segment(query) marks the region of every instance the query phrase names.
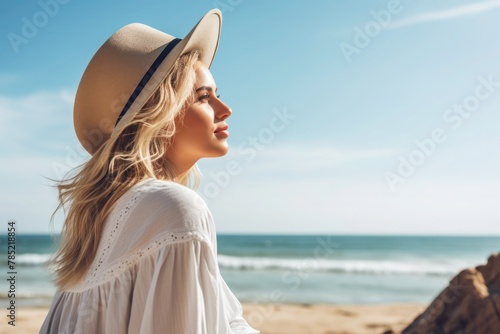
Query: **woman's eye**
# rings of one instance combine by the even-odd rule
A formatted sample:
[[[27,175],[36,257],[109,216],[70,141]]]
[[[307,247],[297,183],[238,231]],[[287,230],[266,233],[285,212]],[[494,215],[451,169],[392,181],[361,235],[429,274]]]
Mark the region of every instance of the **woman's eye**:
[[[200,101],[207,99],[211,98],[210,97],[210,95],[209,94],[205,94],[201,96],[197,99]],[[220,98],[220,95],[215,96],[218,98]]]
[[[197,99],[200,101],[204,100],[209,98],[211,96],[208,94],[206,94],[201,96]]]

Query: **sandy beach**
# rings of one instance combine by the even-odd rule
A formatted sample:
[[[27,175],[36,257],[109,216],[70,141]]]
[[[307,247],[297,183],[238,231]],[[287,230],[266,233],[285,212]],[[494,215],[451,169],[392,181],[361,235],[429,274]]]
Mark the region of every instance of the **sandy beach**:
[[[388,329],[401,330],[417,316],[427,306],[423,304],[401,304],[366,306],[343,306],[316,304],[243,304],[245,317],[251,325],[260,330],[262,334],[381,334]],[[16,327],[8,326],[4,315],[0,328],[0,333],[17,333],[21,334],[37,333],[47,313],[47,308],[26,308],[18,310],[17,316]]]

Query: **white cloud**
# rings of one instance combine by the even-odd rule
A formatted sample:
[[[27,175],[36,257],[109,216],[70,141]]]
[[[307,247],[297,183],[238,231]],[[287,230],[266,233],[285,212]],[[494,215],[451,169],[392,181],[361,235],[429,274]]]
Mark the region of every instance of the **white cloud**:
[[[204,175],[198,192],[205,198],[214,215],[219,230],[223,232],[275,233],[414,234],[499,234],[498,223],[500,212],[498,207],[500,178],[496,177],[466,179],[454,177],[443,177],[440,171],[446,171],[448,167],[433,169],[432,163],[426,172],[416,174],[394,193],[390,191],[383,176],[384,165],[400,153],[397,149],[343,150],[311,143],[307,146],[290,145],[268,148],[258,153],[254,161],[247,161],[238,175],[229,175],[225,169],[227,163],[238,158],[236,153],[221,159],[213,159],[200,164]],[[326,173],[313,172],[323,169]]]
[[[262,152],[262,155],[268,158],[276,158],[280,159],[287,158],[296,158],[296,159],[313,161],[319,159],[326,159],[331,164],[336,164],[345,163],[353,161],[375,159],[394,155],[400,151],[389,149],[354,150],[339,149],[310,142],[306,145],[299,146],[291,145],[269,148]]]
[[[17,219],[20,232],[48,232],[48,226],[50,215],[57,205],[57,193],[55,189],[51,188],[52,182],[44,178],[61,178],[60,166],[65,167],[68,171],[71,166],[67,160],[71,158],[73,162],[75,157],[69,157],[68,148],[75,147],[76,137],[73,133],[72,112],[74,93],[69,90],[62,90],[57,92],[37,92],[30,94],[16,97],[8,96],[0,96],[0,147],[2,154],[2,164],[0,170],[2,189],[0,196],[3,206],[0,212],[0,220]]]
[[[20,233],[39,232],[48,232],[49,220],[50,216],[57,205],[57,193],[55,189],[51,187],[53,183],[44,177],[53,178],[58,178],[51,166],[54,161],[60,161],[60,158],[32,153],[34,154],[20,154],[16,156],[10,155],[3,160],[0,170],[2,189],[0,196],[3,208],[0,212],[0,220],[5,221],[8,219],[16,219],[18,223]]]
[[[318,171],[327,171],[333,168],[343,167],[353,163],[376,161],[383,158],[394,157],[401,153],[398,149],[367,149],[363,150],[347,149],[340,149],[320,143],[312,142],[297,144],[291,143],[286,145],[271,147],[267,147],[261,150],[253,149],[253,155],[248,153],[240,153],[236,147],[230,149],[229,153],[222,159],[212,159],[208,160],[204,159],[200,164],[202,171],[213,172],[219,171],[225,169],[228,161],[235,161],[243,168],[253,175],[293,173],[298,173]]]
[[[62,141],[67,141],[76,136],[73,134],[72,111],[73,107],[74,93],[69,90],[62,90],[57,92],[38,92],[23,96],[15,97],[0,96],[0,144],[3,154],[11,153],[15,154],[31,152],[37,150],[41,147],[49,148],[56,145],[60,145]]]
[[[500,235],[499,223],[500,209],[497,204],[500,199],[500,193],[494,189],[500,187],[500,180],[483,184],[434,181],[435,182],[422,182],[394,195],[387,188],[383,183],[366,180],[354,182],[333,177],[313,180],[239,180],[226,189],[216,198],[209,200],[208,204],[212,211],[219,231],[224,232],[311,233],[370,234],[469,234]]]
[[[272,173],[287,170],[301,172],[320,170],[337,167],[341,165],[356,162],[372,160],[394,156],[401,152],[395,149],[380,149],[358,150],[352,150],[340,149],[318,145],[313,142],[305,146],[296,146],[290,145],[285,147],[269,148],[262,152],[261,162],[259,165],[259,170]]]
[[[394,29],[417,24],[425,22],[446,20],[456,18],[462,16],[475,14],[493,9],[500,7],[500,1],[497,0],[483,2],[470,4],[445,10],[424,13],[408,18],[395,21],[386,28],[389,29]]]

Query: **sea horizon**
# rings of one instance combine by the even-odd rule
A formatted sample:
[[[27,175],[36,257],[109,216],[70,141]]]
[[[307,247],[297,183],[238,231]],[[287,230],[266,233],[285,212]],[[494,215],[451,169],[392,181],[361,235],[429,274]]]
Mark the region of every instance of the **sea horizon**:
[[[261,232],[263,233],[255,232],[248,233],[242,232],[217,232],[217,235],[231,235],[268,236],[323,236],[327,235],[334,236],[347,236],[376,237],[380,236],[399,237],[483,237],[487,238],[492,237],[500,237],[500,233],[498,234],[484,235],[486,234],[472,234],[468,233],[460,234],[402,234],[393,233],[395,234],[385,233],[358,233],[360,234],[352,233],[333,233],[311,232],[313,233],[293,232],[288,233],[282,232],[277,233]],[[16,236],[37,235],[58,235],[61,233],[33,232],[16,232]],[[0,237],[0,239],[6,237],[4,235]]]
[[[219,233],[217,237],[219,266],[222,277],[241,302],[298,303],[314,304],[319,303],[346,305],[365,305],[399,303],[430,303],[452,278],[462,270],[486,263],[489,256],[499,251],[500,236],[375,235],[307,234],[263,234]],[[51,274],[43,267],[55,249],[54,234],[23,233],[16,236],[17,253],[16,260],[18,275],[17,299],[19,307],[48,306],[56,289],[51,282]],[[0,291],[0,303],[2,307],[7,302],[6,293]],[[5,268],[6,262],[5,255],[0,261]],[[4,241],[6,237],[1,235],[0,241]]]

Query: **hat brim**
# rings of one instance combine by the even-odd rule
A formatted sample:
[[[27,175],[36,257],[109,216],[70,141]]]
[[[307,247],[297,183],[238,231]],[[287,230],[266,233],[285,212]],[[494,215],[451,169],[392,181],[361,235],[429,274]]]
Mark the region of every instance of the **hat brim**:
[[[133,117],[143,106],[156,90],[167,75],[175,62],[182,54],[195,50],[199,50],[201,55],[200,60],[207,68],[210,68],[218,48],[222,22],[222,15],[220,9],[212,9],[204,15],[186,36],[172,49],[153,74],[129,108],[125,114],[116,125],[111,135],[121,132],[127,125]],[[167,45],[163,45],[158,51],[159,54]]]

